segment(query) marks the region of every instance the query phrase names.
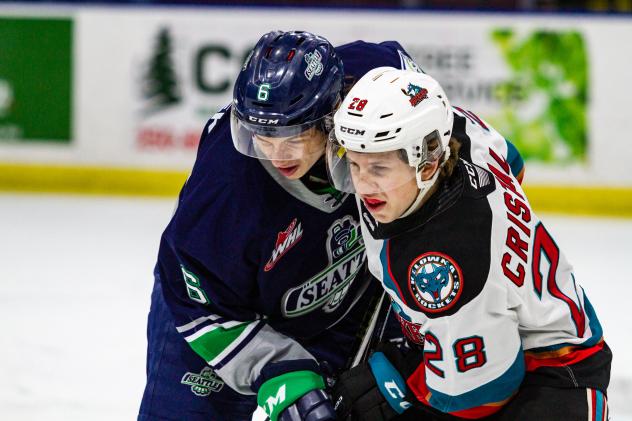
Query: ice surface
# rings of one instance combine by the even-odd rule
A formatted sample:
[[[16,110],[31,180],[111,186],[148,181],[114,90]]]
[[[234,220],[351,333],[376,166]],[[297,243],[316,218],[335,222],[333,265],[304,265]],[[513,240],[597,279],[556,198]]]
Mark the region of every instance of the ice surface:
[[[55,421],[125,421],[135,419],[144,385],[146,341],[145,332],[154,263],[160,235],[173,212],[174,200],[100,198],[96,197],[0,194],[0,391],[0,419],[12,421],[38,420]],[[604,327],[606,338],[614,352],[610,401],[612,420],[632,421],[632,301],[632,274],[626,263],[632,263],[632,221],[545,216],[541,218],[575,268],[576,280],[583,285]]]

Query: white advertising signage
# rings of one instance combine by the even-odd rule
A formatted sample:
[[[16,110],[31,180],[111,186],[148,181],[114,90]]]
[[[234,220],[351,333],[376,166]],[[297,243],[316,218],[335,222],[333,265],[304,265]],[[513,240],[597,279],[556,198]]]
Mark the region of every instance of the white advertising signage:
[[[90,165],[186,171],[192,165],[201,130],[207,120],[232,99],[232,85],[248,52],[263,33],[272,30],[307,30],[323,35],[336,45],[360,39],[374,42],[398,40],[424,70],[437,78],[444,85],[453,105],[468,109],[499,130],[518,147],[528,163],[528,183],[632,186],[632,174],[627,169],[627,157],[632,157],[632,145],[622,134],[631,132],[632,124],[627,105],[632,85],[626,71],[632,68],[632,56],[621,54],[618,44],[632,38],[632,21],[628,19],[548,15],[426,13],[388,11],[203,8],[79,8],[72,13],[75,22],[74,141],[67,147],[44,145],[35,147],[0,143],[1,160]]]

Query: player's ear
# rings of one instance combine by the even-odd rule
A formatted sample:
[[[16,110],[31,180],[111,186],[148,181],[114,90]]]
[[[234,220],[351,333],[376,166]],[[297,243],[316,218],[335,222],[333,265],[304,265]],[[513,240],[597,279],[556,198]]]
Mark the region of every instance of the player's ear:
[[[422,181],[426,181],[432,178],[437,170],[438,170],[439,164],[439,160],[435,160],[425,165],[421,171],[421,177]]]

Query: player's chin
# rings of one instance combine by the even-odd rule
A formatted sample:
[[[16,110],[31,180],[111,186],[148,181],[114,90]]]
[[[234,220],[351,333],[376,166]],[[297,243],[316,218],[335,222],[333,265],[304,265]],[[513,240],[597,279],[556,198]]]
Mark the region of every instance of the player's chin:
[[[365,206],[372,216],[376,221],[383,224],[393,222],[397,217],[393,213],[389,206],[388,202],[383,202],[376,206],[366,206],[365,202]]]
[[[382,211],[374,213],[372,211],[371,213],[373,217],[378,223],[385,224],[389,223],[394,221],[397,217],[388,212]]]

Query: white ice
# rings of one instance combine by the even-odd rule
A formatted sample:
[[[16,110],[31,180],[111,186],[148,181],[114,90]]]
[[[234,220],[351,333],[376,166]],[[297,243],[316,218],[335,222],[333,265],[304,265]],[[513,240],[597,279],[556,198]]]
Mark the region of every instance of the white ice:
[[[145,381],[146,321],[153,279],[152,273],[161,232],[171,216],[175,200],[106,198],[74,196],[0,194],[0,419],[10,421],[40,420],[53,421],[100,421],[135,420]],[[630,333],[632,306],[632,276],[627,264],[632,262],[632,220],[618,220],[566,217],[543,215],[542,219],[574,266],[577,279],[584,287],[604,327],[606,338],[614,353],[609,401],[613,420],[632,421],[632,337]]]

